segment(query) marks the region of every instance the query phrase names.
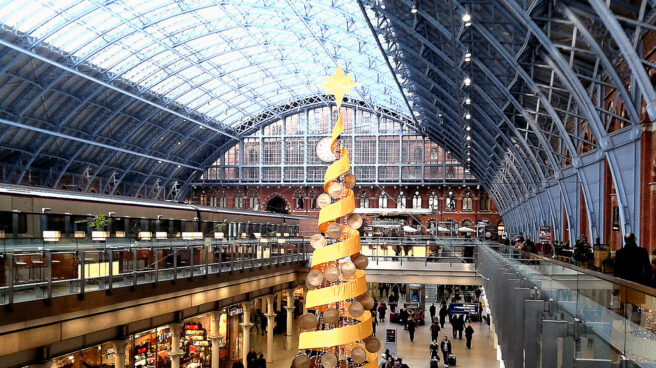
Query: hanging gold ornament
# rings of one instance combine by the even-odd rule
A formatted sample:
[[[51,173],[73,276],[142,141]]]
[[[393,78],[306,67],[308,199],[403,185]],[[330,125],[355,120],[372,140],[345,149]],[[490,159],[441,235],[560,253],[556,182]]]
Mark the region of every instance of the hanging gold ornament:
[[[326,268],[326,269],[324,273],[325,275],[325,279],[330,282],[334,282],[338,280],[340,276],[340,272],[337,266],[335,265],[331,265]]]
[[[324,236],[320,234],[313,234],[310,238],[310,245],[315,249],[317,249],[326,246],[327,242]]]
[[[306,313],[299,318],[299,322],[301,330],[305,331],[312,330],[316,330],[318,321],[316,315],[311,313]]]

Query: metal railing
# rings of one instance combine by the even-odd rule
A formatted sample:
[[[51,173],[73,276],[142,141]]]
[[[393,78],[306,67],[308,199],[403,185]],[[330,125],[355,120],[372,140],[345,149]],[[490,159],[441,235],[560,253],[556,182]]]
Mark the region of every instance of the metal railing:
[[[512,360],[516,353],[522,355],[516,348],[523,345],[502,333],[505,327],[512,336],[522,325],[529,330],[541,325],[541,344],[534,344],[532,351],[524,344],[527,359],[542,356],[542,367],[569,366],[584,366],[607,367],[618,361],[628,367],[656,367],[656,289],[552,259],[498,244],[487,244],[479,253],[479,266],[482,272],[489,280],[484,281],[492,306],[493,317],[499,322],[500,338],[504,358]],[[550,342],[556,337],[563,338],[562,346],[552,346]],[[512,311],[521,309],[526,312],[521,321]],[[504,301],[501,308],[493,308],[500,300]],[[534,315],[528,311],[539,303]],[[513,309],[512,303],[518,304],[518,309]],[[506,362],[507,367],[515,366],[510,362]]]
[[[85,292],[104,290],[110,293],[113,288],[127,287],[201,276],[220,275],[225,272],[246,270],[308,260],[307,241],[300,239],[285,238],[285,243],[258,240],[216,240],[156,242],[133,242],[126,246],[116,246],[105,244],[92,248],[87,244],[83,247],[58,249],[28,250],[4,253],[2,263],[5,269],[0,272],[0,306],[35,300],[51,301],[55,296],[76,295],[83,299]]]

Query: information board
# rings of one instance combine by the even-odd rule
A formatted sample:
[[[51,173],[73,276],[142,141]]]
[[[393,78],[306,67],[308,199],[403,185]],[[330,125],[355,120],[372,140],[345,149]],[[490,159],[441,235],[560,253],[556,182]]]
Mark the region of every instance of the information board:
[[[386,329],[385,340],[385,349],[389,349],[390,353],[391,353],[396,356],[397,352],[397,332],[396,328],[388,328]]]
[[[473,314],[478,314],[478,304],[474,303],[451,303],[449,306],[449,314],[462,314],[466,315]]]

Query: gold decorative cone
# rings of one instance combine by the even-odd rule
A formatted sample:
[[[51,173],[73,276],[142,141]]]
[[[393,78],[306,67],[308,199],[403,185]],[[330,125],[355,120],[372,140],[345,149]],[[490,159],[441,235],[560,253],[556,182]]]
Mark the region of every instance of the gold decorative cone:
[[[373,307],[373,300],[366,296],[366,280],[362,265],[366,267],[366,257],[360,255],[361,247],[358,229],[362,224],[360,215],[351,215],[355,209],[355,201],[353,189],[357,179],[351,172],[349,153],[340,140],[344,127],[343,115],[339,113],[331,135],[332,142],[331,149],[337,159],[327,168],[324,180],[324,192],[335,202],[321,203],[318,225],[318,231],[337,242],[323,246],[321,239],[315,236],[313,244],[312,271],[308,277],[316,278],[307,284],[316,285],[319,280],[316,270],[322,275],[320,284],[308,291],[305,303],[306,308],[318,316],[318,330],[301,332],[299,340],[299,349],[304,353],[315,358],[321,357],[317,364],[327,368],[331,368],[336,365],[340,368],[377,368],[378,363],[376,354],[365,349],[366,343],[373,333],[372,318],[369,308]],[[343,95],[349,92],[354,83],[339,69],[324,85],[328,89],[328,93],[336,95],[338,110]],[[353,263],[350,258],[358,254],[355,258]],[[324,202],[330,202],[324,197]]]

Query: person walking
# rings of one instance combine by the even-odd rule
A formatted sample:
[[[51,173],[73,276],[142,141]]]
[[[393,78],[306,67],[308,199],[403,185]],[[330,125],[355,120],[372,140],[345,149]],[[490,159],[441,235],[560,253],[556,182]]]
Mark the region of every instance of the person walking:
[[[437,340],[438,339],[433,339],[429,345],[430,358],[433,359],[439,359],[439,344]]]
[[[638,246],[636,242],[635,235],[632,233],[627,233],[624,238],[625,246],[616,252],[615,268],[614,272],[615,276],[621,278],[641,284],[649,284],[651,280],[651,267],[647,250]]]
[[[440,325],[442,329],[444,328],[446,316],[448,315],[448,312],[445,304],[442,304],[441,309],[440,307],[439,315]]]
[[[452,326],[452,335],[453,339],[456,339],[457,337],[457,329],[458,317],[455,315],[451,315],[450,313],[449,317],[451,326]]]
[[[372,325],[373,331],[372,335],[375,336],[376,336],[376,330],[378,322],[377,319],[377,315],[376,311],[371,311],[373,320]]]
[[[466,344],[467,348],[470,349],[471,349],[471,345],[472,337],[474,333],[474,329],[473,329],[471,324],[469,324],[465,330]]]
[[[379,319],[382,323],[385,319],[386,309],[387,309],[385,303],[381,303],[378,307],[378,313]]]
[[[457,319],[458,319],[457,326],[458,333],[459,337],[457,338],[462,339],[463,332],[465,324],[464,319],[464,315],[460,315]]]
[[[448,368],[449,356],[452,351],[451,343],[448,338],[448,336],[445,336],[443,340],[440,344],[440,350],[442,351],[444,362],[444,366]]]
[[[439,324],[435,321],[431,324],[430,328],[431,336],[431,340],[437,340],[440,329]]]
[[[407,330],[407,323],[409,315],[407,310],[408,309],[404,308],[400,310],[400,321],[403,326],[404,326],[404,330]]]
[[[407,324],[407,328],[410,336],[410,341],[413,342],[415,333],[416,325],[416,321],[413,319],[415,318],[410,317]]]
[[[267,366],[266,361],[263,354],[260,353],[258,359],[256,359],[255,364],[255,368],[266,368]]]
[[[257,358],[257,354],[252,346],[246,356],[247,364],[247,368],[255,368],[255,363]]]
[[[431,321],[432,323],[436,314],[436,308],[433,302],[429,308],[429,312],[431,317]]]

